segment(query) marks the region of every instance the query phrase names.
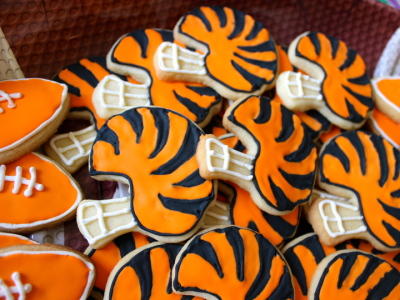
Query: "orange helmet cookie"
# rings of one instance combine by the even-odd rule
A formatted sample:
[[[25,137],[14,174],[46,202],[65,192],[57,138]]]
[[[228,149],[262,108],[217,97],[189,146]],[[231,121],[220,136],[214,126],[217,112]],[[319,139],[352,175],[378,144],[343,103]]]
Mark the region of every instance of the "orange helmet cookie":
[[[83,300],[88,298],[95,276],[95,270],[93,265],[89,259],[82,254],[63,246],[44,244],[38,245],[22,245],[12,246],[0,249],[0,298],[5,299],[53,300],[55,299],[64,300],[78,299]],[[65,288],[67,284],[69,288]]]
[[[219,6],[201,6],[185,14],[178,22],[174,29],[174,39],[180,43],[200,51],[200,53],[179,46],[175,43],[167,42],[162,43],[157,51],[155,63],[158,76],[163,79],[170,80],[184,80],[203,83],[213,88],[224,97],[231,100],[236,100],[252,94],[261,95],[265,90],[274,87],[278,66],[278,56],[274,40],[268,30],[259,22],[255,20],[249,15],[235,9]]]
[[[281,104],[266,97],[250,96],[250,97],[237,101],[226,111],[223,120],[224,127],[238,137],[246,148],[247,152],[243,153],[230,148],[212,135],[202,136],[197,149],[197,156],[199,163],[201,176],[207,179],[221,179],[233,182],[249,192],[253,200],[262,210],[275,215],[282,215],[293,211],[298,205],[306,203],[309,199],[314,183],[316,168],[317,150],[312,140],[300,118]]]
[[[266,239],[260,234],[252,230],[233,226],[218,228],[213,228],[200,233],[190,239],[178,253],[172,273],[172,287],[178,293],[197,296],[212,300],[219,299],[223,300],[228,299],[293,299],[293,289],[290,270],[280,252]]]
[[[3,128],[2,136],[0,140],[0,164],[12,161],[36,149],[55,133],[58,127],[67,115],[69,107],[69,99],[66,86],[53,81],[37,78],[32,78],[28,79],[8,80],[0,81],[0,127]],[[3,130],[6,128],[10,130]]]
[[[391,264],[379,257],[372,254],[357,250],[341,250],[330,255],[323,259],[318,266],[311,283],[308,299],[313,300],[322,299],[377,299],[394,300],[399,299],[400,291],[400,273]]]
[[[311,202],[307,217],[323,243],[333,245],[349,238],[356,238],[367,239],[378,249],[384,251],[400,250],[399,228],[400,224],[400,152],[387,141],[375,134],[362,131],[349,131],[336,136],[323,145],[319,158],[319,166],[318,185],[332,195],[327,195],[316,199]]]
[[[118,102],[128,103],[125,105],[136,106],[153,105],[171,109],[182,114],[200,126],[203,127],[208,124],[213,115],[217,114],[221,108],[222,103],[221,98],[214,90],[207,86],[200,84],[192,83],[181,80],[172,82],[159,79],[156,73],[153,61],[158,46],[164,42],[173,43],[173,32],[169,30],[151,29],[146,29],[142,30],[136,30],[121,37],[112,47],[107,56],[107,65],[109,69],[119,74],[128,75],[141,84],[126,84],[122,88],[122,82],[116,77],[108,78],[109,82],[104,82],[96,88],[93,100],[97,110],[103,114],[103,117],[109,117],[113,114],[122,112],[117,106]],[[121,94],[123,90],[125,94]]]
[[[29,233],[37,230],[51,227],[60,224],[74,216],[79,203],[83,197],[80,187],[70,174],[65,171],[52,161],[46,157],[40,154],[32,152],[8,164],[0,165],[0,231],[19,233]]]
[[[196,147],[199,139],[204,133],[198,126],[187,118],[171,110],[154,106],[133,108],[121,114],[111,117],[98,133],[89,159],[90,173],[94,178],[101,180],[115,180],[130,185],[130,196],[116,199],[97,201],[82,201],[77,214],[79,228],[93,248],[98,248],[121,234],[132,231],[139,231],[161,241],[174,242],[188,239],[201,224],[204,212],[215,199],[214,183],[200,177],[196,157]]]
[[[372,111],[373,103],[371,83],[367,71],[365,62],[357,52],[338,39],[319,32],[311,32],[302,33],[290,44],[288,52],[289,58],[292,64],[301,70],[305,71],[308,75],[289,71],[280,74],[277,83],[277,91],[284,104],[290,109],[302,111],[316,109],[332,123],[344,129],[356,129],[362,126]]]
[[[38,243],[34,241],[29,239],[26,237],[21,235],[8,233],[2,232],[0,232],[0,248],[2,248],[15,245],[24,244],[36,244]]]

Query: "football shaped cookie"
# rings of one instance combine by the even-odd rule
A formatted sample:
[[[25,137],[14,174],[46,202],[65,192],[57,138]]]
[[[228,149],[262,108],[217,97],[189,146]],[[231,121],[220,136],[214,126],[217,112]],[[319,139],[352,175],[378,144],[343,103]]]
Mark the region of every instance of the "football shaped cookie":
[[[269,32],[262,24],[243,12],[232,8],[217,6],[201,6],[185,14],[178,22],[174,29],[174,37],[177,42],[199,51],[192,51],[180,46],[176,43],[165,42],[160,45],[155,56],[155,64],[158,76],[162,79],[173,81],[184,81],[199,82],[211,87],[224,97],[231,100],[236,100],[252,94],[261,95],[265,90],[274,87],[278,68],[278,56],[274,40]]]
[[[33,151],[46,141],[49,137],[55,133],[58,127],[66,117],[69,107],[69,99],[66,86],[53,81],[36,78],[30,78],[28,79],[6,80],[0,82],[0,126],[3,130],[0,142],[0,164],[7,163]]]
[[[319,32],[305,32],[299,36],[290,44],[288,52],[289,59],[294,66],[308,74],[309,75],[288,71],[280,74],[277,83],[277,92],[286,107],[298,111],[306,111],[312,109],[317,110],[332,123],[341,128],[348,130],[360,128],[364,123],[371,113],[373,106],[372,89],[365,62],[356,51],[348,47],[343,41]]]
[[[40,154],[32,152],[14,161],[7,164],[0,165],[0,231],[19,233],[30,233],[34,231],[54,226],[74,217],[79,203],[83,197],[80,187],[70,174],[65,171],[50,159]]]

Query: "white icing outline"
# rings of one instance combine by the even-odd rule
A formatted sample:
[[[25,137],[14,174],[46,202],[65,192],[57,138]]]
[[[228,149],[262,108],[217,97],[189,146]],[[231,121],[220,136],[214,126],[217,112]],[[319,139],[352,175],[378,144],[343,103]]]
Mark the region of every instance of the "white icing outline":
[[[82,256],[75,253],[71,251],[67,251],[61,250],[55,251],[43,250],[45,251],[35,250],[28,251],[24,250],[14,250],[12,251],[0,253],[0,257],[4,257],[14,255],[27,255],[54,254],[64,256],[72,256],[80,260],[89,269],[87,279],[87,283],[84,290],[82,292],[82,297],[78,300],[86,300],[92,287],[92,283],[95,278],[95,268],[93,263],[86,260],[82,258]],[[38,271],[43,273],[43,270]]]
[[[8,108],[15,108],[16,106],[15,102],[13,100],[19,99],[22,98],[22,94],[20,93],[13,93],[9,94],[2,90],[0,90],[0,102],[5,101],[9,102],[8,103]],[[4,112],[4,111],[0,106],[0,114]]]
[[[324,227],[327,233],[333,238],[340,236],[357,233],[365,232],[368,228],[364,225],[363,225],[356,229],[346,231],[343,225],[345,221],[357,221],[365,219],[362,215],[351,217],[341,217],[337,210],[337,207],[340,207],[354,211],[358,211],[359,213],[359,208],[356,206],[328,199],[325,199],[318,203],[318,208],[323,221]],[[325,215],[324,210],[324,205],[330,205],[334,218],[329,217]],[[329,222],[335,222],[338,228],[338,232],[333,232],[329,226]]]
[[[371,80],[372,85],[374,90],[380,99],[381,99],[394,110],[398,113],[400,114],[400,107],[396,105],[392,102],[382,93],[378,87],[378,83],[383,80],[400,80],[400,77],[379,77],[381,78],[376,78]]]
[[[16,175],[12,176],[6,175],[6,165],[0,165],[0,193],[3,190],[5,181],[11,182],[15,183],[12,192],[14,194],[18,194],[20,191],[22,185],[28,185],[24,192],[24,197],[30,197],[33,193],[33,189],[39,191],[43,191],[44,187],[42,184],[36,182],[36,167],[30,167],[29,170],[31,178],[29,179],[22,177],[22,167],[18,166],[16,168]]]
[[[178,45],[174,43],[168,42],[164,42],[160,44],[157,50],[158,66],[162,71],[186,74],[205,75],[206,73],[205,64],[204,60],[206,55],[191,51]],[[200,70],[182,69],[180,62],[202,67]],[[173,61],[173,67],[169,68],[164,64],[164,59],[169,59]],[[198,59],[191,59],[184,57],[179,54],[180,52],[185,53],[197,58]],[[166,48],[171,48],[172,55],[166,53]]]
[[[26,298],[26,293],[28,293],[32,291],[32,285],[28,283],[23,285],[20,278],[20,274],[17,272],[15,272],[11,274],[11,278],[13,281],[15,285],[10,287],[6,285],[2,279],[0,277],[0,297],[5,297],[5,300],[14,300],[14,298],[12,294],[18,294],[18,300],[25,300]]]
[[[150,105],[150,101],[149,86],[146,84],[134,84],[127,81],[121,80],[117,75],[111,74],[104,77],[100,82],[96,88],[99,90],[100,98],[100,104],[102,108],[107,109],[112,109],[127,110],[134,107],[138,106],[138,105],[128,106],[126,104],[126,99],[131,98],[138,100],[143,100],[144,104],[139,104],[141,105],[148,106]],[[118,105],[114,105],[106,104],[104,98],[106,94],[110,95],[114,95],[118,96],[119,100]],[[119,88],[118,92],[104,88],[106,84],[113,81],[117,83]],[[143,90],[147,93],[143,94],[133,94],[124,92],[126,87],[130,87],[139,90]]]
[[[13,81],[26,81],[34,79],[38,79],[43,81],[47,81],[53,83],[53,84],[57,84],[63,87],[63,90],[61,94],[61,99],[60,104],[56,111],[54,111],[53,115],[45,121],[32,131],[19,140],[2,148],[0,148],[0,153],[3,152],[7,151],[23,143],[42,130],[50,123],[54,121],[59,115],[60,111],[63,109],[64,103],[67,99],[68,93],[68,89],[66,85],[61,83],[60,83],[50,80],[39,78],[25,78],[21,79],[14,79],[1,81],[4,83],[4,82]]]
[[[77,197],[74,203],[68,210],[61,214],[52,218],[38,221],[30,223],[21,223],[17,224],[11,223],[0,223],[0,227],[8,229],[15,229],[31,227],[40,226],[50,223],[52,223],[64,218],[72,212],[76,210],[79,204],[83,197],[82,193],[80,188],[70,175],[57,164],[53,161],[45,156],[35,152],[31,153],[39,157],[43,160],[47,161],[53,164],[57,168],[66,176],[67,176],[70,182],[71,186],[75,189],[77,193]],[[51,174],[45,174],[43,175],[51,176]],[[59,192],[62,193],[62,191]]]
[[[370,117],[370,122],[371,120],[372,124],[382,137],[391,143],[395,148],[400,149],[400,145],[395,142],[380,126],[378,122],[377,122],[373,116],[372,114]]]
[[[77,137],[88,133],[95,132],[95,125],[91,125],[85,128],[74,132],[70,132],[63,134],[54,135],[50,140],[49,144],[51,148],[58,156],[62,160],[65,165],[71,166],[77,159],[88,157],[90,153],[90,147],[86,152],[82,146],[92,145],[94,141],[96,136],[90,138],[82,141],[79,141]],[[74,144],[64,147],[57,147],[55,143],[62,139],[70,139]],[[78,154],[74,155],[69,159],[63,154],[68,151],[73,149],[78,149]]]
[[[229,147],[221,142],[217,139],[213,138],[208,138],[206,141],[206,159],[207,167],[210,172],[218,172],[227,174],[241,179],[246,181],[250,181],[253,179],[253,175],[244,175],[234,171],[228,169],[230,162],[238,166],[243,167],[249,170],[253,170],[253,165],[242,162],[231,158],[231,153],[249,160],[254,161],[255,157],[235,150]],[[224,162],[222,168],[212,166],[212,157],[222,158]],[[223,155],[217,153],[211,149],[213,143],[223,149]]]
[[[133,229],[137,225],[137,221],[133,217],[130,207],[130,197],[123,197],[106,200],[88,200],[84,202],[79,204],[76,217],[78,222],[80,225],[80,230],[84,237],[86,238],[90,245],[94,244],[98,241],[109,236],[119,232],[123,230]],[[108,229],[104,221],[105,218],[110,217],[120,216],[121,215],[131,215],[131,221],[127,224],[116,227],[111,230]],[[122,209],[108,212],[104,212],[102,204],[103,205],[114,203],[125,203],[125,207]],[[98,236],[92,236],[89,232],[86,225],[96,221],[97,221],[101,232]],[[88,218],[84,218],[84,210],[89,207],[94,207],[96,210],[96,214],[93,216]]]
[[[323,98],[321,92],[321,82],[307,75],[297,72],[288,71],[281,74],[285,80],[284,86],[288,95],[290,96],[290,98],[295,100],[298,99],[309,100],[322,101]],[[293,94],[290,89],[291,86],[297,87],[298,95]],[[307,90],[316,91],[320,93],[317,95],[307,95]],[[318,84],[320,87],[316,87],[313,85],[306,85],[307,81],[313,83]],[[294,77],[294,82],[289,78]]]

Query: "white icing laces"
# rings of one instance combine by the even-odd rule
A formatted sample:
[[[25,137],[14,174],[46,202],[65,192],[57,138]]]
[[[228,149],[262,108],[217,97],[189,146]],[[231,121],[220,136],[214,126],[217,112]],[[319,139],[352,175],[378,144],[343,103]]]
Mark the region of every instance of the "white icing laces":
[[[0,192],[3,190],[5,181],[13,182],[14,186],[12,192],[14,194],[18,194],[20,191],[22,185],[28,185],[24,192],[24,197],[30,197],[33,193],[33,189],[39,191],[43,191],[44,187],[43,185],[36,182],[36,170],[33,166],[29,168],[30,175],[30,179],[22,177],[22,168],[19,166],[16,167],[16,176],[6,176],[6,165],[0,165]]]
[[[7,286],[4,281],[0,278],[0,298],[5,297],[5,300],[15,300],[13,294],[17,294],[18,296],[17,300],[25,300],[26,298],[26,294],[32,291],[32,285],[28,283],[29,284],[22,284],[20,277],[20,275],[18,272],[14,272],[13,274],[12,272],[11,278],[14,282],[14,286]]]
[[[163,42],[157,50],[158,66],[162,71],[170,72],[187,74],[204,75],[206,74],[205,64],[204,60],[205,56],[204,54],[200,54],[194,51],[191,51],[178,45],[174,43],[168,42]]]
[[[0,102],[2,101],[6,101],[8,102],[8,106],[9,108],[13,108],[17,106],[16,105],[13,100],[22,98],[22,94],[20,93],[15,93],[7,94],[5,91],[1,90],[0,91]],[[0,106],[0,113],[3,113],[4,111]]]
[[[242,180],[249,181],[253,179],[253,175],[250,173],[253,168],[253,161],[255,157],[235,150],[230,148],[218,140],[214,138],[208,138],[206,141],[206,151],[207,167],[210,172],[219,172],[234,176]],[[235,170],[237,166],[244,172],[240,172]]]
[[[137,225],[137,222],[132,215],[130,197],[124,197],[108,200],[84,200],[79,204],[77,212],[77,219],[81,232],[88,241],[90,245],[95,246],[96,243],[108,238],[109,236],[119,232],[130,231]]]
[[[215,201],[215,203],[208,208],[205,212],[205,217],[202,225],[201,228],[209,228],[218,225],[227,225],[231,224],[230,215],[230,205],[226,203],[219,201]]]
[[[50,146],[57,155],[63,162],[65,165],[70,166],[76,161],[81,158],[89,156],[90,150],[93,143],[95,139],[96,132],[93,124],[81,130],[53,136],[50,141]],[[60,146],[57,144],[60,143]]]
[[[288,71],[281,74],[286,77],[286,83],[285,87],[287,92],[291,99],[296,99],[311,100],[320,101],[322,100],[321,89],[321,82],[307,75],[301,74],[303,73],[295,72]]]

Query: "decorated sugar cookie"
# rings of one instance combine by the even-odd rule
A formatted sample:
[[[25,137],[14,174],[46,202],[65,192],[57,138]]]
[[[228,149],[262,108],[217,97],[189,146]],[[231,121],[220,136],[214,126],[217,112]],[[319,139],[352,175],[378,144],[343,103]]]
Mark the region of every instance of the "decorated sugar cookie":
[[[176,43],[164,42],[159,46],[155,59],[157,74],[160,78],[167,80],[184,80],[203,83],[215,89],[219,94],[228,99],[235,100],[253,94],[261,95],[264,91],[273,87],[276,79],[278,67],[278,57],[275,43],[270,33],[262,24],[243,12],[232,8],[217,6],[202,6],[194,9],[183,16],[178,22],[174,29],[174,37],[177,42],[197,50],[192,51],[180,46]]]
[[[68,118],[73,119],[81,120],[88,122],[81,128],[63,133],[57,133],[46,142],[45,147],[45,151],[48,156],[65,168],[68,172],[73,173],[87,163],[90,150],[98,129],[105,123],[106,119],[100,117],[95,108],[92,101],[93,92],[95,88],[103,78],[113,73],[107,69],[105,57],[89,57],[80,60],[65,67],[55,76],[54,80],[67,85],[69,95],[71,100]],[[127,81],[129,79],[120,75],[121,80]]]
[[[306,125],[309,130],[313,140],[318,139],[320,135],[329,130],[331,123],[320,113],[316,110],[312,109],[313,110],[301,111],[294,111],[301,119]],[[279,74],[287,71],[298,72],[303,72],[292,65],[288,57],[287,52],[287,47],[281,46],[277,46],[279,57]],[[277,92],[272,99],[281,103],[283,103]]]
[[[400,99],[399,101],[400,93],[400,77],[396,77],[380,77],[372,79],[372,85],[375,104],[378,110],[386,115],[395,122],[400,124]]]
[[[277,92],[285,105],[290,109],[301,111],[313,109],[317,110],[333,124],[347,130],[356,129],[362,126],[372,111],[373,103],[371,84],[364,60],[357,52],[338,39],[319,32],[305,32],[296,38],[289,46],[288,55],[292,64],[301,70],[305,71],[308,75],[289,71],[280,74],[277,83]]]
[[[66,117],[69,107],[69,99],[66,86],[53,81],[37,78],[30,78],[28,79],[21,79],[0,81],[0,127],[3,129],[0,141],[0,164],[7,163],[33,151],[46,141],[49,137],[55,133],[58,127]]]
[[[372,132],[381,136],[385,139],[389,141],[395,148],[400,149],[400,123],[395,122],[395,121],[380,111],[376,108],[374,108],[372,113],[367,122],[368,127]]]
[[[118,237],[101,249],[93,249],[90,247],[86,248],[85,254],[90,257],[96,269],[96,276],[93,288],[90,295],[96,299],[103,299],[107,280],[111,272],[117,263],[125,256],[136,249],[143,246],[147,245],[152,241],[149,237],[137,232],[127,233]]]
[[[224,127],[239,138],[248,152],[243,153],[230,148],[224,144],[212,135],[206,135],[201,137],[196,153],[199,163],[201,176],[207,179],[221,179],[233,182],[249,192],[252,198],[260,209],[274,215],[284,215],[294,210],[298,205],[306,203],[309,199],[314,182],[317,156],[316,148],[299,117],[279,103],[265,97],[251,96],[245,99],[235,102],[226,112],[223,119]]]
[[[203,299],[201,298],[187,297],[185,298],[181,295],[174,293],[171,286],[171,272],[176,256],[182,245],[169,243],[166,244],[157,242],[140,248],[131,252],[121,259],[115,267],[110,275],[105,292],[104,300],[112,299],[116,300],[129,298],[136,299],[172,299],[180,300]]]
[[[400,273],[391,264],[375,255],[356,250],[341,250],[330,255],[322,260],[318,266],[311,283],[308,299],[316,300],[321,299],[379,299],[394,300],[399,299],[400,291]]]
[[[173,43],[172,31],[156,29],[135,30],[123,36],[113,45],[107,56],[107,65],[109,69],[119,74],[131,76],[141,84],[131,84],[123,82],[116,77],[109,77],[94,90],[93,102],[102,118],[108,118],[113,114],[122,112],[119,103],[123,102],[126,107],[150,105],[158,106],[174,110],[182,114],[202,127],[208,124],[213,115],[217,114],[221,108],[221,97],[212,89],[204,85],[181,81],[169,82],[161,80],[157,77],[153,61],[158,46],[164,42]]]
[[[150,106],[131,109],[121,114],[111,117],[99,131],[93,146],[89,163],[91,176],[99,180],[114,180],[130,185],[130,196],[116,199],[82,201],[78,209],[77,216],[78,226],[92,248],[100,248],[118,236],[131,231],[139,231],[160,241],[175,242],[187,239],[200,227],[204,212],[215,199],[214,182],[201,178],[195,154],[199,137],[205,134],[197,125],[185,117],[173,111],[160,107]]]
[[[357,239],[353,239],[342,242],[334,246],[327,246],[320,242],[317,234],[313,233],[309,233],[300,236],[289,242],[282,250],[282,252],[287,262],[291,269],[293,280],[295,295],[296,300],[308,300],[308,291],[314,274],[319,263],[327,256],[343,249],[358,249],[378,256],[387,261],[400,271],[400,251],[395,251],[384,253],[374,248],[369,242]]]
[[[65,171],[48,158],[40,154],[32,152],[10,163],[6,164],[0,165],[0,231],[19,233],[30,233],[34,231],[54,226],[74,217],[78,204],[83,197],[80,187],[70,174]]]
[[[225,201],[217,201],[206,213],[203,227],[208,227],[220,225],[234,225],[251,229],[262,234],[266,238],[275,246],[279,247],[296,233],[300,218],[300,207],[298,207],[290,213],[282,216],[277,216],[269,214],[261,210],[252,200],[249,193],[235,184],[219,180],[218,185],[218,191],[219,195]]]
[[[64,300],[78,299],[83,300],[88,298],[95,276],[95,270],[93,265],[89,258],[78,252],[74,251],[67,247],[48,244],[36,245],[20,245],[12,246],[0,249],[0,298],[5,299],[53,300],[56,299]]]
[[[24,236],[16,234],[1,232],[0,233],[0,248],[2,248],[15,245],[24,244],[36,244],[38,243]]]
[[[382,251],[391,251],[400,250],[399,228],[400,222],[400,152],[387,141],[372,133],[361,131],[350,131],[341,134],[328,141],[322,148],[319,157],[319,163],[318,186],[330,193],[312,201],[308,210],[308,219],[324,244],[333,245],[345,240],[352,238],[366,239],[372,243],[374,247]]]
[[[271,243],[260,234],[252,230],[233,226],[210,229],[196,235],[185,244],[178,254],[172,273],[172,287],[178,293],[212,299],[294,299],[291,273],[282,255]]]

